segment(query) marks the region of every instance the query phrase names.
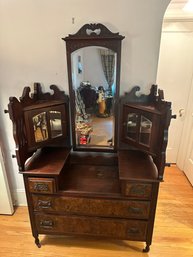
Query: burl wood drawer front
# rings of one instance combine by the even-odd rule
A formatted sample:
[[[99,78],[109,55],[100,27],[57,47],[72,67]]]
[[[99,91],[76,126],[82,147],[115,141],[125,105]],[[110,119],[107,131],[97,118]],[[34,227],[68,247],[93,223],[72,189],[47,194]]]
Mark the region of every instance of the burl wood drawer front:
[[[125,186],[122,188],[124,188],[123,192],[126,196],[135,198],[140,199],[149,199],[151,198],[152,188],[152,184],[150,183],[139,183],[125,182]]]
[[[61,212],[64,214],[73,214],[93,216],[108,217],[134,218],[145,219],[149,218],[150,202],[146,201],[131,201],[115,200],[93,199],[85,198],[65,197],[59,196],[61,197],[33,195],[33,202],[35,211],[53,211]]]
[[[29,191],[32,193],[39,193],[50,194],[55,192],[55,182],[54,178],[28,178]]]
[[[144,241],[146,237],[147,223],[144,221],[129,220],[119,219],[98,218],[71,216],[60,216],[44,215],[36,214],[35,217],[38,233],[45,234],[66,234],[64,233],[70,234],[89,235],[102,236],[120,239],[140,240]]]

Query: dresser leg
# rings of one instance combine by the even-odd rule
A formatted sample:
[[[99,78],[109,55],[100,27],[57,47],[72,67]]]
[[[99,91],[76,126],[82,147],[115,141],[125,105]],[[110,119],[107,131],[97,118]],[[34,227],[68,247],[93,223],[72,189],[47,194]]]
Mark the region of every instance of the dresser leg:
[[[35,243],[39,249],[40,247],[41,249],[41,245],[38,237],[35,237]]]
[[[146,246],[143,250],[143,252],[146,252],[144,253],[149,252],[150,248],[150,245],[148,244],[146,244]]]

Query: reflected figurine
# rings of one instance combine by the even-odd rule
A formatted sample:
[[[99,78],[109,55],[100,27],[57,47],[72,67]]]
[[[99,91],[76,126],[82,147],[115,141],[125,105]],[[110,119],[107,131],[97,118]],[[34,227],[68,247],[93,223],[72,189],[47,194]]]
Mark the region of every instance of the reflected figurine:
[[[45,113],[40,113],[42,114],[36,115],[33,119],[34,126],[35,132],[34,130],[35,134],[35,141],[38,142],[42,141],[47,140],[48,137],[47,132],[47,126],[45,118]]]
[[[99,86],[98,89],[98,97],[97,101],[98,107],[98,116],[101,117],[108,117],[108,114],[106,114],[106,106],[105,95],[105,91],[103,87],[101,86]]]

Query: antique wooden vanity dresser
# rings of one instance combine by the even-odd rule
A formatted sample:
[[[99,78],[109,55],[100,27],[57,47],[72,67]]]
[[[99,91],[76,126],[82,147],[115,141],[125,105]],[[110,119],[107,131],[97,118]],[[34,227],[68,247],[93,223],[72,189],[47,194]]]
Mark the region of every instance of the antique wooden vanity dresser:
[[[25,87],[21,99],[10,97],[8,111],[13,124],[13,133],[16,144],[16,156],[20,172],[23,174],[33,237],[38,247],[40,247],[39,234],[70,235],[93,235],[102,237],[146,242],[146,247],[142,250],[147,253],[151,244],[159,185],[163,178],[168,129],[171,117],[171,104],[163,100],[163,92],[153,85],[149,95],[142,94],[137,96],[140,87],[135,87],[123,96],[119,97],[120,64],[121,60],[121,42],[124,37],[110,31],[103,24],[85,24],[76,34],[63,38],[66,42],[70,98],[54,85],[50,86],[53,92],[43,93],[39,83],[34,83],[34,93],[30,95],[30,88]],[[93,64],[92,71],[91,77],[88,70]],[[99,81],[95,79],[100,77],[104,78]],[[101,70],[100,76],[97,70]]]

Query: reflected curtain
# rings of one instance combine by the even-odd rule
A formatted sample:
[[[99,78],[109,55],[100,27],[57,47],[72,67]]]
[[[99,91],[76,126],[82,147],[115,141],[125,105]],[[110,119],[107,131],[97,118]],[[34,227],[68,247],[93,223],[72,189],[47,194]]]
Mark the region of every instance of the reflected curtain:
[[[101,58],[102,65],[105,77],[108,84],[109,90],[112,90],[112,86],[114,82],[115,64],[115,54],[112,50],[108,49],[99,49]]]

